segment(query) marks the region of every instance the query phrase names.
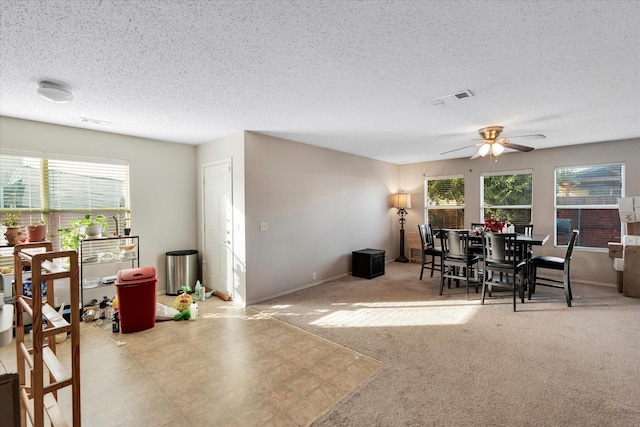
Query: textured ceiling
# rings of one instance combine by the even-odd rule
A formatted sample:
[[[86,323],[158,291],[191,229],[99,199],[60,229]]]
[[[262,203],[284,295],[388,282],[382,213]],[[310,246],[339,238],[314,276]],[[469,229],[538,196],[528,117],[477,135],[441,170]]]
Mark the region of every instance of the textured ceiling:
[[[474,147],[441,156],[444,151],[472,144],[479,128],[491,125],[505,125],[503,136],[543,133],[548,139],[513,141],[540,148],[640,137],[640,1],[224,1],[0,0],[0,115],[195,145],[245,129],[399,164],[472,156]],[[41,79],[61,83],[74,92],[71,104],[54,104],[38,97],[36,90]],[[476,96],[436,107],[430,100],[468,89]],[[81,122],[81,117],[112,122],[102,125]]]

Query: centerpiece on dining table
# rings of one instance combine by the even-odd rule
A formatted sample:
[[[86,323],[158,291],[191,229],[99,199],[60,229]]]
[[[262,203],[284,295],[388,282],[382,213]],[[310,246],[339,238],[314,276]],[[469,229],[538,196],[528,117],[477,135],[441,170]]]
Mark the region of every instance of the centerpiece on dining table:
[[[505,223],[492,218],[486,218],[484,222],[484,231],[499,232],[505,227]]]

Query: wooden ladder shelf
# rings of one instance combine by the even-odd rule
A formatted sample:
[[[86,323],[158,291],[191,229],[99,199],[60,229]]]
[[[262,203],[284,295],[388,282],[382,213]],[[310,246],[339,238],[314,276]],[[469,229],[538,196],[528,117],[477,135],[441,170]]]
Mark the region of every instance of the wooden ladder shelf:
[[[16,340],[17,364],[20,381],[21,413],[22,425],[26,425],[27,414],[34,427],[45,426],[45,412],[52,426],[81,426],[80,393],[80,346],[79,273],[77,252],[71,251],[53,252],[51,242],[36,242],[16,245],[14,249],[14,269],[16,288],[15,304],[16,308]],[[54,281],[68,278],[70,297],[70,324],[53,308],[55,299]],[[71,357],[70,368],[60,361],[57,354],[55,336],[62,333],[70,333]],[[58,405],[57,393],[60,388],[72,386],[72,424],[68,423]],[[23,270],[24,266],[31,266],[32,297],[22,296]],[[25,346],[25,313],[32,318],[32,349]],[[54,260],[69,258],[69,270],[60,267]],[[46,282],[46,301],[42,301],[41,282]],[[45,383],[45,373],[49,374]]]

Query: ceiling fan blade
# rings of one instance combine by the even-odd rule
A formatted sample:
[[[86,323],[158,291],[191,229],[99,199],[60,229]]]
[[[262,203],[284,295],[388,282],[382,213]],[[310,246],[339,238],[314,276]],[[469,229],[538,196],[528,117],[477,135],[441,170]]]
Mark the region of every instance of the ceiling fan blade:
[[[480,145],[481,144],[474,144],[472,145],[466,146],[443,152],[440,154],[442,155],[457,151],[473,147]]]
[[[534,148],[517,144],[515,144],[508,142],[503,142],[502,145],[506,148],[507,148],[524,152],[528,152],[534,150]]]
[[[470,161],[471,160],[481,157],[479,153],[480,151],[480,149],[479,149],[470,157]]]
[[[521,135],[506,137],[508,139],[520,138],[525,139],[546,139],[546,136],[542,134],[529,134],[527,135]]]

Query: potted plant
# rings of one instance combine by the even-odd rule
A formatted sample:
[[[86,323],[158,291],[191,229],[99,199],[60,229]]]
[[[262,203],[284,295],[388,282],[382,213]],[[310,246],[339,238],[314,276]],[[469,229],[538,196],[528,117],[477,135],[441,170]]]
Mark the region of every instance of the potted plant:
[[[41,223],[28,225],[26,228],[27,232],[27,237],[30,242],[35,242],[44,241],[46,237],[47,231],[47,227],[45,223],[41,221],[39,222]]]
[[[80,240],[87,238],[96,238],[101,237],[103,231],[109,227],[103,215],[98,215],[93,218],[91,214],[87,214],[82,218],[75,219],[70,221],[70,227],[57,229],[60,233],[61,245],[63,249],[72,250],[78,250]]]
[[[20,230],[19,221],[20,213],[8,212],[2,224],[7,228],[4,234],[8,245],[14,245],[19,244],[22,232]]]

